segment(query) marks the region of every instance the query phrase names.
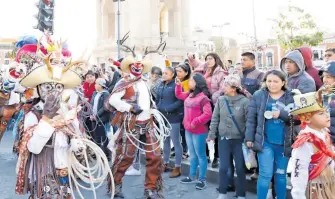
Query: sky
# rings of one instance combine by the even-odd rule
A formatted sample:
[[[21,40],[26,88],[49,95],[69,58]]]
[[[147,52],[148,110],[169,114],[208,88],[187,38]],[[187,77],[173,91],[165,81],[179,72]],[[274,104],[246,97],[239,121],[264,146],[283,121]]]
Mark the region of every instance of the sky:
[[[253,36],[252,7],[252,0],[190,0],[191,6],[189,11],[191,16],[193,26],[199,26],[203,28],[210,28],[214,25],[226,23],[231,24],[222,28],[223,36],[236,37],[240,40],[248,38],[242,35],[248,35]],[[56,0],[56,14],[55,18],[56,28],[56,38],[67,39],[70,48],[75,56],[79,56],[86,48],[93,49],[96,40],[95,23],[95,0]],[[290,1],[312,14],[319,26],[325,31],[330,33],[335,32],[335,26],[333,25],[331,17],[335,7],[335,1],[329,0],[255,0],[255,11],[257,36],[260,40],[268,38],[273,35],[271,29],[272,25],[269,19],[274,18],[278,15],[279,10]],[[33,5],[39,0],[0,0],[0,38],[17,38],[25,34],[34,34],[38,32],[31,27],[36,24],[36,19],[32,16],[38,13],[37,8]],[[217,35],[221,32],[217,28],[213,30],[213,34]]]

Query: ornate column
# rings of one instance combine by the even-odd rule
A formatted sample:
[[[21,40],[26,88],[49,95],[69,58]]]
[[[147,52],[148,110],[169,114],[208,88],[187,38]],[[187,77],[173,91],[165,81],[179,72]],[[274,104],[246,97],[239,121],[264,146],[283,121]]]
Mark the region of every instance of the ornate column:
[[[191,12],[190,5],[190,0],[182,0],[181,2],[180,0],[181,8],[181,19],[180,17],[182,32],[182,36],[184,40],[190,40],[192,35],[191,18],[190,10]]]
[[[101,19],[102,20],[101,16],[102,16],[103,5],[101,4],[101,0],[96,0],[96,30],[97,40],[103,39],[102,38],[102,23]]]

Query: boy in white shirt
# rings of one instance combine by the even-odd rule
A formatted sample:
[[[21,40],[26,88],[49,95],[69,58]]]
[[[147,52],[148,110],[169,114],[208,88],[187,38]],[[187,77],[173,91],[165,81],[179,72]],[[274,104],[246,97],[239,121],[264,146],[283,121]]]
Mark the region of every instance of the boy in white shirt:
[[[292,189],[291,193],[293,199],[326,199],[334,198],[335,185],[334,160],[335,158],[334,147],[331,142],[328,128],[330,127],[330,118],[329,114],[322,104],[322,100],[318,93],[312,92],[313,93],[299,94],[294,96],[294,99],[296,107],[291,111],[291,115],[298,116],[302,123],[302,128],[293,145],[292,158],[294,168],[291,177]]]

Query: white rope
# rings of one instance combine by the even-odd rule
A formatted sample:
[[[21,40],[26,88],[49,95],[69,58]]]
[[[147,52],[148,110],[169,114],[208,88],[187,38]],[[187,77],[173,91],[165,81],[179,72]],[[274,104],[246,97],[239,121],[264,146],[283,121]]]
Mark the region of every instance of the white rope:
[[[150,109],[150,113],[153,117],[153,119],[159,124],[153,123],[155,129],[151,130],[150,130],[151,135],[155,137],[156,141],[149,144],[145,142],[143,142],[137,137],[139,132],[133,132],[135,133],[129,132],[125,132],[127,139],[138,149],[144,152],[153,152],[160,148],[160,143],[168,137],[170,136],[170,132],[172,128],[170,124],[164,115],[159,111],[155,109]],[[131,118],[131,114],[127,114],[125,118],[124,126],[124,130],[129,129],[129,119]],[[152,146],[153,150],[147,150],[143,148],[140,147],[138,143],[139,143],[145,146]],[[156,147],[154,146],[157,145]]]
[[[108,162],[107,158],[105,154],[98,145],[91,141],[87,139],[83,138],[77,138],[82,141],[84,145],[92,150],[96,157],[96,161],[94,165],[90,166],[87,157],[86,148],[83,152],[85,158],[86,166],[82,165],[78,160],[73,152],[69,149],[68,160],[68,164],[69,164],[68,168],[69,180],[70,188],[73,194],[73,199],[75,199],[75,197],[72,185],[73,184],[75,185],[77,192],[81,199],[85,199],[80,190],[80,188],[86,190],[93,191],[94,199],[97,199],[96,193],[96,189],[103,185],[105,179],[109,176],[112,184],[111,195],[111,199],[114,199],[115,189],[114,180],[113,175]],[[90,185],[90,188],[78,182],[77,178],[79,178],[82,182]],[[97,184],[97,186],[94,185]]]

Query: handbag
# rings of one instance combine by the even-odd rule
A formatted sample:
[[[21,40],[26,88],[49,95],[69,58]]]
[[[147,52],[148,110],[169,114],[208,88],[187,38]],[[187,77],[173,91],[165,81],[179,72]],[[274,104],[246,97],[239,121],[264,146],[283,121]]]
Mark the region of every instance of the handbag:
[[[243,134],[243,133],[240,128],[239,125],[238,125],[236,120],[233,114],[232,115],[232,111],[230,107],[229,108],[229,103],[227,99],[225,97],[224,99],[229,112],[229,114],[231,117],[238,131],[242,134]]]

